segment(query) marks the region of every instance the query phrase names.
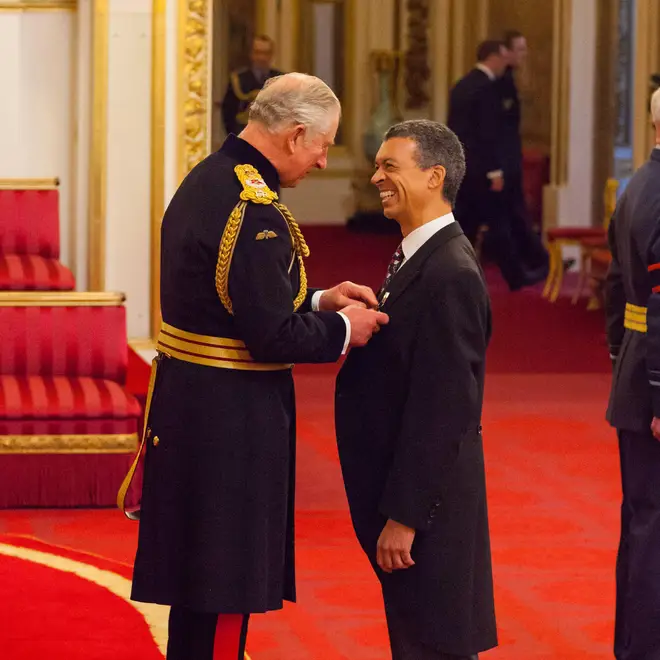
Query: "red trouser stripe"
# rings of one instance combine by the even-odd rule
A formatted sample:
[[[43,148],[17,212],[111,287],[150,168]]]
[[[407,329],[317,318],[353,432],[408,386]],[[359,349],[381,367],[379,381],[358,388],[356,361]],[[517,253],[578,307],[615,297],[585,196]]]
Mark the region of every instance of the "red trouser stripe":
[[[216,627],[214,646],[213,660],[243,660],[244,638],[245,631],[244,622],[244,615],[238,614],[219,614]]]

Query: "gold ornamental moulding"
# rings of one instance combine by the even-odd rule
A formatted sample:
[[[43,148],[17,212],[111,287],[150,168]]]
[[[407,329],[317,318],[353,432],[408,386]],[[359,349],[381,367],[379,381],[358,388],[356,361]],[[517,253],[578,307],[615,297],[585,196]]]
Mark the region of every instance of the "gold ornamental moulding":
[[[179,64],[179,107],[180,139],[178,160],[179,164],[179,178],[183,179],[193,167],[208,155],[209,147],[208,115],[209,101],[209,87],[208,80],[210,51],[210,24],[211,0],[180,0]]]
[[[53,190],[58,188],[60,184],[60,180],[56,178],[0,178],[0,190]]]
[[[61,10],[76,11],[78,4],[78,0],[18,0],[14,1],[8,0],[0,0],[0,11],[63,11]]]
[[[54,292],[40,291],[30,292],[6,291],[0,293],[0,307],[30,307],[34,306],[45,307],[87,307],[91,306],[100,307],[121,306],[125,301],[125,294],[109,292]]]
[[[137,450],[137,433],[130,434],[106,434],[46,435],[0,435],[0,454],[131,454]]]

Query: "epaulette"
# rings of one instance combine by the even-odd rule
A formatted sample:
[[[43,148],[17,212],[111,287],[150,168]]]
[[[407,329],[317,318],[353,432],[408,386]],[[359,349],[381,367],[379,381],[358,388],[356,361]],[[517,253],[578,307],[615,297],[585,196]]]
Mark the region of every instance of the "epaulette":
[[[287,225],[291,237],[295,255],[299,261],[300,281],[300,289],[294,301],[294,312],[300,307],[306,298],[307,290],[307,281],[303,258],[310,256],[310,252],[299,226],[286,206],[279,202],[278,194],[270,189],[256,168],[248,164],[244,164],[234,167],[236,175],[243,187],[238,204],[233,209],[227,221],[220,244],[215,277],[216,289],[222,303],[228,313],[233,315],[233,307],[228,288],[229,272],[234,251],[243,222],[248,203],[271,205],[280,213]]]

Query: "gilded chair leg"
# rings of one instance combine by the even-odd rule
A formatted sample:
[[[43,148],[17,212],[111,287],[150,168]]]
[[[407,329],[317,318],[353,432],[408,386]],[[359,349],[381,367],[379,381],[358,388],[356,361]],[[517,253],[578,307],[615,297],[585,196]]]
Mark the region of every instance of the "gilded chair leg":
[[[591,261],[589,252],[587,248],[581,246],[580,265],[580,271],[578,281],[572,300],[572,304],[576,305],[583,293],[591,271]]]
[[[542,293],[543,297],[548,298],[552,289],[552,285],[556,276],[557,267],[555,249],[555,243],[553,242],[548,245],[549,261],[549,269],[544,288]]]
[[[555,270],[554,283],[550,297],[550,302],[556,302],[562,287],[563,279],[562,245],[557,242],[553,245],[554,250]]]

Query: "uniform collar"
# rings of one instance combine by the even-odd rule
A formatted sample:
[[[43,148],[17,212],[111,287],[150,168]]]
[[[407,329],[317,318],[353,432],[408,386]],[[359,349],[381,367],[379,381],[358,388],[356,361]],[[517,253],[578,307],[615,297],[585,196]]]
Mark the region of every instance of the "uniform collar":
[[[652,151],[651,155],[651,159],[660,162],[660,145],[657,145]]]
[[[228,156],[239,164],[249,164],[254,166],[260,174],[269,188],[275,192],[280,193],[280,181],[278,172],[273,165],[261,152],[244,140],[231,133],[225,141],[220,150],[220,151]]]
[[[477,63],[476,65],[476,69],[477,69],[486,75],[489,79],[489,80],[494,81],[496,80],[496,76],[495,74],[489,67],[482,63]]]

